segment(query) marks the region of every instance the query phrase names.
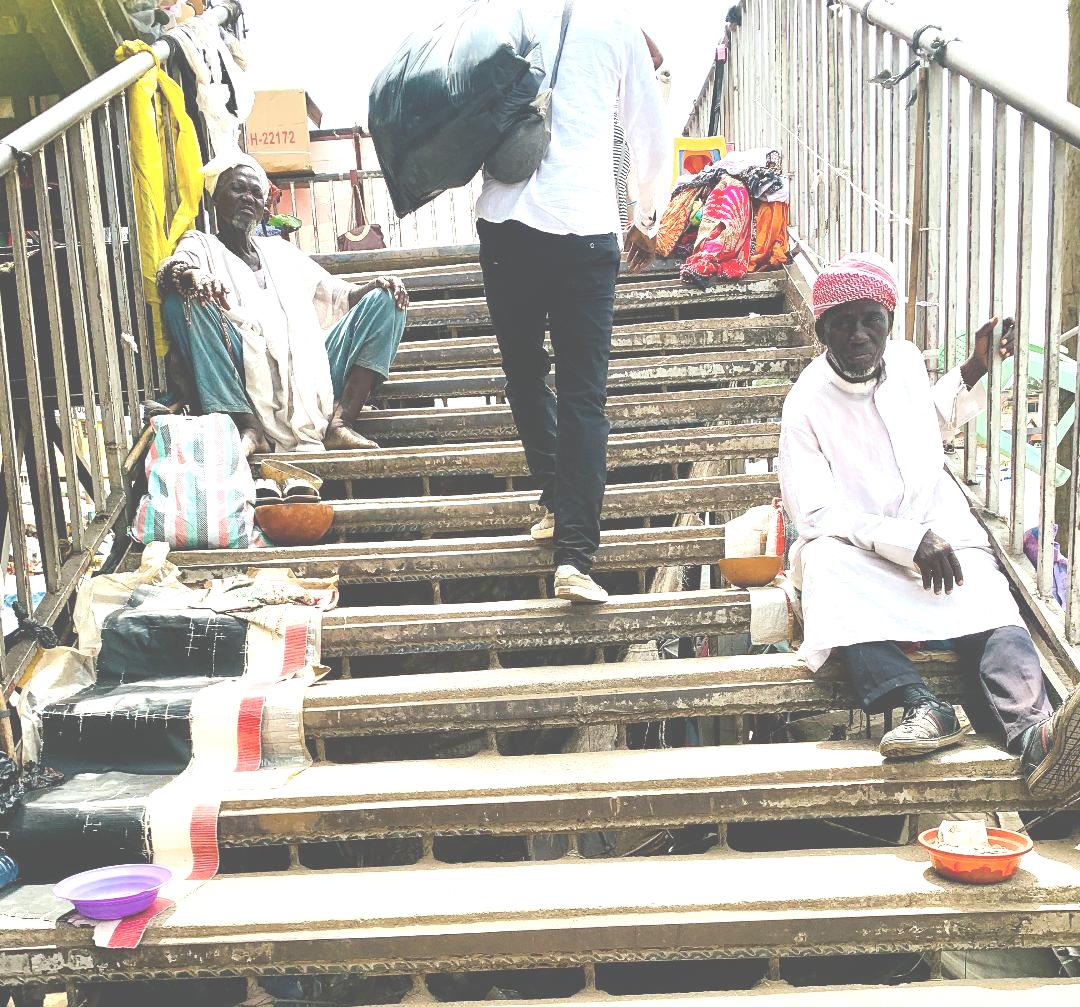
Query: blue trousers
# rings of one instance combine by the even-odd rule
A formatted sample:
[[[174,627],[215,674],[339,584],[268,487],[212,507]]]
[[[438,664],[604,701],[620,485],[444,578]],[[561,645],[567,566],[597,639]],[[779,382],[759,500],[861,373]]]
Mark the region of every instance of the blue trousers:
[[[204,413],[253,414],[253,408],[245,391],[242,338],[234,326],[216,307],[203,305],[196,300],[185,301],[173,292],[164,297],[163,314],[174,348],[180,352],[192,372],[199,403],[190,403]],[[348,374],[355,367],[366,368],[385,378],[388,374],[404,332],[406,314],[397,308],[389,291],[379,289],[367,293],[325,336],[335,400],[339,399]]]
[[[1033,643],[1026,629],[1011,626],[957,639],[954,643],[961,671],[973,687],[970,701],[965,697],[965,708],[975,728],[1007,746],[1018,739],[1029,727],[1041,722],[1053,712],[1046,690],[1041,666]],[[855,696],[861,707],[869,713],[882,712],[894,705],[893,694],[902,687],[924,682],[914,664],[896,643],[881,641],[853,645],[835,650],[845,668]]]

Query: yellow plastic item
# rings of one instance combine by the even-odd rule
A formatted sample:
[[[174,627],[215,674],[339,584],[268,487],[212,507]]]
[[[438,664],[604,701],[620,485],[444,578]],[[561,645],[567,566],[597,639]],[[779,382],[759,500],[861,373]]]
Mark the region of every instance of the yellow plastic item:
[[[159,66],[155,55],[155,66],[128,89],[128,109],[132,173],[144,292],[151,310],[156,349],[160,358],[169,347],[161,319],[161,306],[156,284],[156,274],[161,261],[172,254],[179,240],[193,225],[200,205],[203,183],[201,155],[193,122],[186,112],[183,89]],[[170,223],[166,207],[166,157],[164,117],[162,111],[166,106],[169,110],[174,131],[175,184],[180,204]],[[142,41],[127,41],[116,49],[116,58],[119,63],[141,51],[153,51]]]
[[[672,188],[677,184],[680,177],[686,174],[693,175],[726,156],[728,149],[724,136],[706,137],[707,138],[677,137],[674,141],[674,172]]]

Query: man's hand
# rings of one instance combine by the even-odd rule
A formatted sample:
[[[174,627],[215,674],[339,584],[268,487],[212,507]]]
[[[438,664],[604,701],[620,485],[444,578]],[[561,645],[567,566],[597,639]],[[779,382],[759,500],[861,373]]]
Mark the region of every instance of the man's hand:
[[[400,279],[390,276],[383,276],[375,279],[374,283],[376,288],[383,289],[390,291],[394,299],[395,304],[398,309],[403,311],[406,310],[409,304],[409,296],[406,288]]]
[[[991,346],[994,329],[999,319],[995,316],[986,323],[976,332],[972,355],[961,367],[962,375],[968,388],[972,388],[989,371]],[[1014,319],[1008,317],[1002,324],[1002,334],[998,343],[998,354],[1003,359],[1011,357],[1015,351],[1015,337],[1016,327]]]
[[[214,306],[224,311],[229,311],[228,293],[224,285],[209,274],[201,270],[193,268],[182,275],[180,283],[180,292],[183,297],[188,298],[194,297],[205,306]]]
[[[932,588],[935,594],[940,594],[944,586],[945,594],[951,594],[954,586],[963,586],[963,576],[960,564],[951,546],[945,540],[928,530],[924,536],[914,556],[914,562],[922,575],[924,587],[927,591]]]
[[[634,224],[627,233],[624,246],[625,250],[628,254],[628,268],[630,273],[638,273],[644,270],[656,257],[656,237],[650,238],[638,227]]]

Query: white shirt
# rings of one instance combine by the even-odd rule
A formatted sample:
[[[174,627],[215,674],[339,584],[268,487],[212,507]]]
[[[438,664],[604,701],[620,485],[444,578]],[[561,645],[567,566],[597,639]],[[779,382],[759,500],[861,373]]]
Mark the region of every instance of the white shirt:
[[[613,5],[576,0],[568,29],[559,74],[552,98],[551,143],[538,171],[527,181],[508,186],[485,176],[483,191],[476,204],[477,217],[493,223],[515,220],[546,233],[585,235],[620,233],[621,227],[612,153],[613,118],[618,105],[640,192],[635,220],[646,233],[654,234],[658,228],[654,196],[661,173],[668,167],[671,153],[665,125],[661,91],[642,30],[624,19]],[[549,77],[558,48],[563,6],[561,0],[532,0],[522,11],[532,35],[539,39]],[[540,90],[549,87],[546,76]]]
[[[932,388],[919,350],[909,341],[890,341],[884,356],[884,379],[855,385],[839,379],[822,354],[805,369],[785,401],[781,429],[779,470],[784,506],[797,523],[798,537],[792,551],[792,577],[803,593],[804,642],[801,654],[815,670],[833,647],[875,641],[915,642],[952,639],[1008,625],[1024,625],[1005,578],[991,552],[987,534],[971,512],[963,492],[944,468],[943,434],[948,436],[977,415],[985,405],[985,390],[965,388],[959,367],[946,374]],[[951,544],[963,569],[964,584],[949,595],[927,592],[912,559],[928,529]]]

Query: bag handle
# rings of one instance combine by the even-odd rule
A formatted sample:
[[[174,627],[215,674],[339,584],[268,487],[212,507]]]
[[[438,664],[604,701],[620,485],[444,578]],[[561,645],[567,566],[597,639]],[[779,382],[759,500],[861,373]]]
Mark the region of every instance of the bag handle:
[[[355,221],[358,227],[367,225],[366,209],[359,182],[358,171],[354,169],[350,171],[354,209],[354,215]]]
[[[551,82],[549,90],[554,90],[556,84],[565,41],[573,9],[574,4],[573,0],[566,0],[563,11],[561,26],[560,40],[556,58],[553,69]]]

